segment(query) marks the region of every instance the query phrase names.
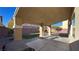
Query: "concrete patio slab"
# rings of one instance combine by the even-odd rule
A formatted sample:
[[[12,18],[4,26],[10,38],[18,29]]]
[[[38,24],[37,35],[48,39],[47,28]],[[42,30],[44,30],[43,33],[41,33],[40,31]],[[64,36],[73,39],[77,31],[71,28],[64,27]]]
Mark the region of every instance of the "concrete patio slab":
[[[29,48],[28,47],[26,44],[26,43],[37,39],[35,38],[31,38],[33,39],[27,39],[19,40],[15,40],[11,42],[10,42],[7,44],[6,45],[5,50],[8,51],[17,51],[28,50],[25,48]]]
[[[40,39],[27,43],[28,46],[33,48],[37,51],[68,51],[69,49],[69,44],[68,43],[60,42],[62,41],[57,41],[53,39]],[[59,39],[57,38],[56,38],[54,39]]]
[[[29,47],[34,49],[36,51],[79,51],[79,41],[78,41],[71,43],[66,43],[66,40],[69,40],[67,38],[55,37],[57,38],[52,37],[54,38],[48,38],[50,39],[46,38],[48,39],[42,38],[44,39],[40,38],[32,38],[35,40],[30,41],[24,40],[14,41],[6,45],[6,51],[22,51]],[[63,41],[64,41],[64,42],[63,43]],[[28,51],[29,51],[29,50],[28,49]]]

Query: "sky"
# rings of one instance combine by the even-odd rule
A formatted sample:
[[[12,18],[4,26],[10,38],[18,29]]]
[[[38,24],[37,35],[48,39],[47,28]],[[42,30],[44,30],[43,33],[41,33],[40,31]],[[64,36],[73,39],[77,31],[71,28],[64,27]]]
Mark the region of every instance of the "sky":
[[[3,25],[6,26],[7,26],[13,15],[16,8],[17,7],[0,7],[0,16],[4,17],[3,18]],[[61,26],[62,24],[62,22],[60,22],[56,24],[53,25],[56,26]]]
[[[6,26],[8,25],[8,23],[11,19],[13,15],[16,8],[14,7],[0,7],[0,16],[4,17],[3,18],[3,25]]]
[[[56,26],[60,26],[64,23],[61,22],[59,22],[55,24],[52,25]]]

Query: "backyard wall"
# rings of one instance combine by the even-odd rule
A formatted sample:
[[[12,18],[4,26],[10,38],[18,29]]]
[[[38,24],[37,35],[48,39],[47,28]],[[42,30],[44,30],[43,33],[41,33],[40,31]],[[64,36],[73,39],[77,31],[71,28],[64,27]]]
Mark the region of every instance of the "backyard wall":
[[[8,36],[8,29],[5,27],[0,27],[0,38],[3,38]]]
[[[22,31],[23,35],[27,35],[33,33],[38,33],[39,32],[39,28],[38,27],[30,26],[24,26],[23,29],[23,33]]]

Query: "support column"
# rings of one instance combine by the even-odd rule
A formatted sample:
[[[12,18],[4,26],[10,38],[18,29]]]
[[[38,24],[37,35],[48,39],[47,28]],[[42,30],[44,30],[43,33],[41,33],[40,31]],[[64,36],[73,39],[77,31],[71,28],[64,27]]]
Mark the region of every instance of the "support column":
[[[73,32],[72,21],[70,18],[68,21],[68,38],[72,38],[73,37],[73,33],[71,32]]]
[[[41,24],[39,27],[39,37],[43,37],[43,26]]]
[[[79,40],[79,8],[77,7],[76,6],[74,13],[75,11],[75,32],[74,30],[75,34],[75,37],[71,38],[73,37],[70,38],[70,43],[74,42],[78,40]],[[70,36],[73,36],[73,30],[71,29],[73,29],[71,24]]]
[[[71,24],[70,29],[69,33],[70,31],[69,35],[69,39],[73,39],[73,25]]]
[[[79,40],[79,7],[76,7],[75,10],[75,40]]]
[[[14,31],[14,40],[22,40],[22,26],[17,26],[19,25],[15,26]]]
[[[69,43],[73,42],[74,38],[73,37],[73,29],[72,20],[70,18],[68,21],[68,39],[69,37],[68,42]]]
[[[22,25],[18,22],[22,20],[20,19],[15,19],[15,17],[13,17],[14,23],[14,27],[13,25],[14,29],[14,40],[22,40]],[[17,26],[17,24],[18,24],[18,25]]]
[[[51,36],[51,26],[47,26],[48,36]]]

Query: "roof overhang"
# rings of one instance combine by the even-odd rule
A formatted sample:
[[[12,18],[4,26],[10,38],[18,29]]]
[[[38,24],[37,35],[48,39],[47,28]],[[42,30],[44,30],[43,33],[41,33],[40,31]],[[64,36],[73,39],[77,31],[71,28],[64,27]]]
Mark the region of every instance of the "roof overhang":
[[[71,19],[74,9],[74,7],[21,7],[17,10],[19,11],[16,13],[16,19],[17,21],[15,22],[19,22],[21,20],[20,24],[21,23],[23,24],[26,23],[35,24],[39,24],[50,25],[50,24],[62,21],[69,19]]]

